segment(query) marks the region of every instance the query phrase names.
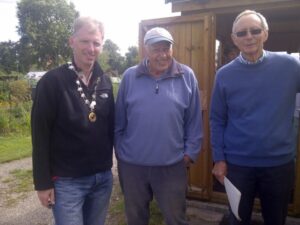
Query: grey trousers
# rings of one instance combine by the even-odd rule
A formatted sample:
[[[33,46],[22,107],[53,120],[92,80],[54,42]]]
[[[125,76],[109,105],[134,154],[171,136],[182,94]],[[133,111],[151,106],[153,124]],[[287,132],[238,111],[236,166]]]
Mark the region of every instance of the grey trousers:
[[[148,225],[149,221],[149,205],[154,196],[162,213],[166,224],[169,225],[187,225],[188,223],[185,216],[186,210],[186,195],[187,173],[185,165],[183,160],[175,164],[167,166],[139,166],[126,163],[119,160],[118,163],[119,178],[125,201],[125,208],[128,225]]]

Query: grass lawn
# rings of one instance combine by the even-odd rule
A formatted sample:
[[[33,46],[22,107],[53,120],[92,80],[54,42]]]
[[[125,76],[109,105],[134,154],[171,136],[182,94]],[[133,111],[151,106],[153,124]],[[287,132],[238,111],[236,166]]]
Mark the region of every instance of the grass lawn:
[[[11,161],[24,158],[30,156],[31,156],[32,147],[31,146],[31,137],[29,136],[11,136],[7,137],[0,137],[0,163],[8,162]]]

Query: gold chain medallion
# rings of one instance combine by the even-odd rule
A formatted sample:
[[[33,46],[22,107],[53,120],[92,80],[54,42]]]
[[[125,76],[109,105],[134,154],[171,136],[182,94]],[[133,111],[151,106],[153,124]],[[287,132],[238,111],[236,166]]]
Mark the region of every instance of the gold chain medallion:
[[[90,112],[88,118],[89,116],[89,121],[91,122],[95,122],[97,118],[96,119],[96,114],[94,112]]]

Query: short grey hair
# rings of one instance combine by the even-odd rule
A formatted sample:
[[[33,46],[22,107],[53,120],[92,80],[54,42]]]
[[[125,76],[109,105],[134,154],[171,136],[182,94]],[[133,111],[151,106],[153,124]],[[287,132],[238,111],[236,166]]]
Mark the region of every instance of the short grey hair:
[[[91,31],[93,32],[97,30],[102,34],[102,38],[104,39],[104,28],[103,23],[93,18],[89,17],[77,17],[74,22],[72,35],[75,35],[79,29],[80,30],[83,26],[87,26],[87,25],[91,27]]]
[[[233,23],[232,30],[232,32],[234,32],[234,28],[236,24],[239,20],[242,17],[247,15],[251,15],[251,14],[255,15],[260,19],[261,23],[261,25],[263,29],[268,31],[269,29],[269,28],[266,18],[260,13],[253,10],[246,10],[242,12],[241,12],[235,19]]]

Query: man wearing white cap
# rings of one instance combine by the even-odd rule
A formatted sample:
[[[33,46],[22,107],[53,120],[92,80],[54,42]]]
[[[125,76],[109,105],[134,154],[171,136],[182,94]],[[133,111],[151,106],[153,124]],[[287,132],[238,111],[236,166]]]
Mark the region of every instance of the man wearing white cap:
[[[178,63],[172,56],[172,46],[174,42],[170,33],[163,28],[155,27],[147,32],[144,38],[146,57],[140,64],[130,68],[125,71],[119,90],[116,103],[115,148],[118,161],[119,176],[122,190],[124,194],[126,215],[128,225],[147,225],[149,221],[149,204],[154,196],[158,204],[167,225],[188,225],[185,215],[185,196],[187,177],[186,166],[197,159],[200,150],[202,139],[202,122],[198,84],[192,69],[185,65]]]

